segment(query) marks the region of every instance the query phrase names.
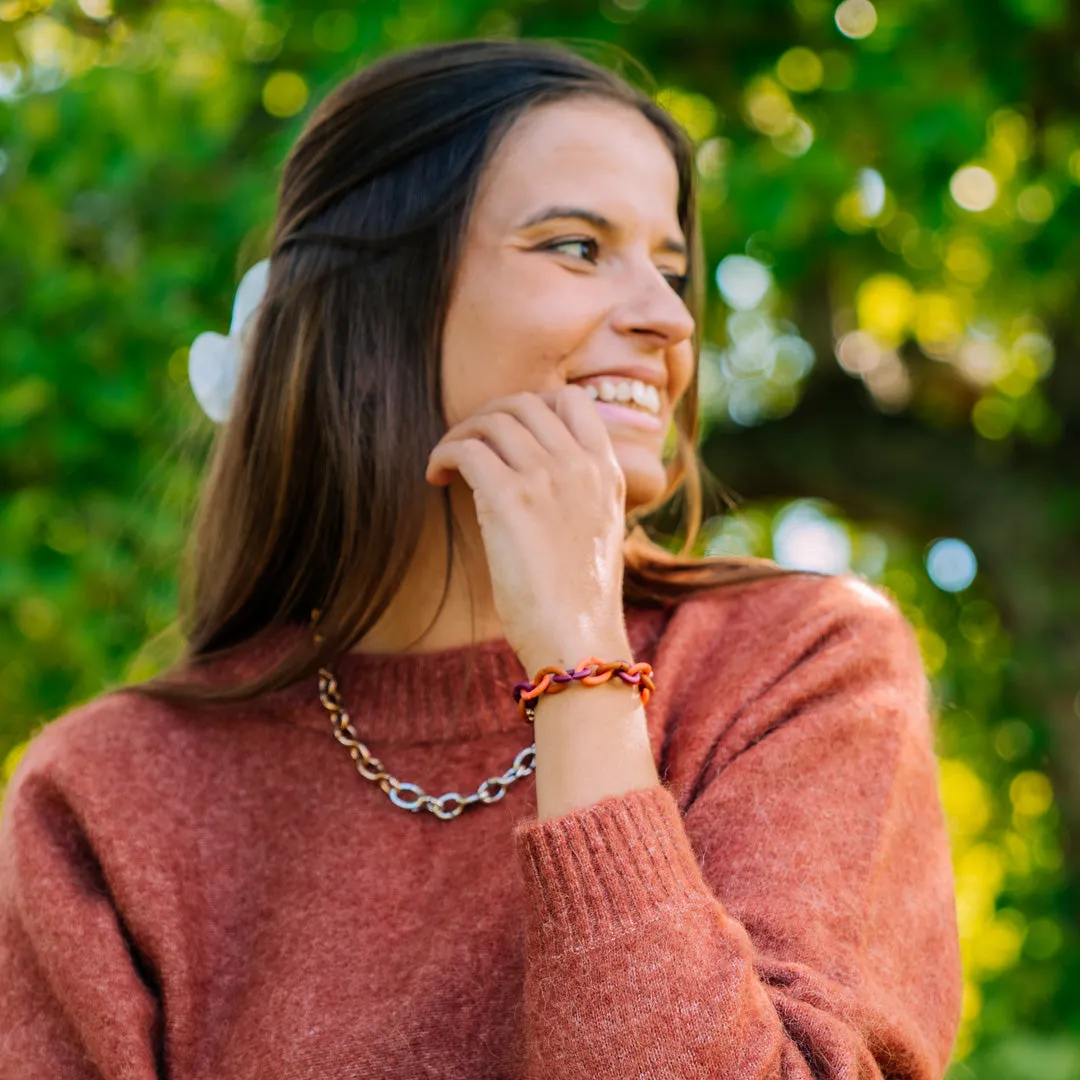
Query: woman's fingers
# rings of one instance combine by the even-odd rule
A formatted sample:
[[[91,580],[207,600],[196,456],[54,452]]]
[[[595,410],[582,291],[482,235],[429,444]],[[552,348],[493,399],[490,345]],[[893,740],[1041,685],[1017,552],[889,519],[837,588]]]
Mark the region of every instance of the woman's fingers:
[[[462,423],[466,424],[474,417],[503,413],[512,416],[531,434],[536,443],[552,456],[559,457],[578,449],[575,438],[555,410],[555,392],[548,391],[540,394],[525,392],[518,393],[486,402]]]
[[[574,384],[568,384],[536,393],[522,392],[489,400],[448,431],[444,439],[453,437],[476,417],[501,413],[513,415],[549,454],[558,458],[583,448],[601,454],[611,450],[610,436],[584,387]]]
[[[519,393],[487,402],[447,432],[433,451],[425,476],[433,484],[449,483],[451,462],[441,451],[445,447],[476,442],[509,472],[499,473],[485,456],[469,450],[472,470],[487,471],[493,479],[508,480],[510,473],[522,473],[550,468],[554,461],[570,464],[579,456],[614,460],[614,451],[606,428],[583,387],[569,385],[538,393]]]
[[[443,486],[451,482],[455,473],[459,473],[473,491],[497,491],[513,479],[516,473],[489,444],[478,438],[471,437],[439,442],[432,452],[425,473],[425,479],[434,486]]]
[[[602,457],[614,460],[614,452],[607,427],[595,408],[594,404],[584,386],[577,384],[568,384],[551,391],[546,391],[539,395],[548,402],[565,427],[582,447]]]
[[[439,446],[452,444],[466,439],[480,439],[514,472],[525,472],[542,467],[549,456],[526,425],[522,424],[516,416],[507,411],[473,414],[453,427],[440,441]]]
[[[621,620],[622,545],[625,532],[625,480],[603,422],[582,386],[564,386],[538,394],[521,394],[492,400],[449,430],[432,451],[425,476],[430,484],[445,485],[458,473],[472,491],[493,586],[496,611],[519,657],[546,656],[562,647],[566,625],[618,625]]]

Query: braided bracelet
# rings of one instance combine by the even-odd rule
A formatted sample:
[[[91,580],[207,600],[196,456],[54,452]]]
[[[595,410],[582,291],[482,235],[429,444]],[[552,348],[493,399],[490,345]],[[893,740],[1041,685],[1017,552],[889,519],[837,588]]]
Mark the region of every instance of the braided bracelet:
[[[645,662],[630,664],[625,661],[604,662],[595,657],[587,657],[579,662],[576,668],[569,672],[555,665],[539,669],[532,682],[524,681],[515,684],[513,691],[514,698],[524,719],[533,724],[535,717],[536,699],[543,693],[561,693],[572,681],[579,681],[586,685],[598,685],[608,681],[616,674],[624,683],[637,686],[642,706],[646,705],[655,686],[652,680],[652,666]],[[595,673],[589,670],[595,664]]]

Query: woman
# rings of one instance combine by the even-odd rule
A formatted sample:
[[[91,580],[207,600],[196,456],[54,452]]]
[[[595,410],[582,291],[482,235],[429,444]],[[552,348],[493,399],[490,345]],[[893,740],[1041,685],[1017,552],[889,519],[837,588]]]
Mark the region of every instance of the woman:
[[[232,410],[213,455],[188,566],[184,661],[154,681],[105,694],[45,728],[26,751],[8,792],[0,844],[0,1073],[7,1078],[471,1077],[937,1078],[944,1072],[958,1022],[961,984],[949,852],[936,785],[927,685],[912,630],[892,602],[855,577],[784,572],[771,561],[686,557],[698,525],[695,320],[701,289],[690,146],[675,122],[619,78],[558,47],[473,41],[430,47],[384,59],[341,84],[314,113],[285,164],[265,295],[253,320]],[[684,556],[666,555],[636,523],[686,485],[690,512]]]

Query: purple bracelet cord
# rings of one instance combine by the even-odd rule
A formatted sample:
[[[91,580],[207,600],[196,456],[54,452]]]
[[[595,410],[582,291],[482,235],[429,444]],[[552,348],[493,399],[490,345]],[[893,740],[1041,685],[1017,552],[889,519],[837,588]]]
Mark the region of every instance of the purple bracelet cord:
[[[563,675],[555,674],[551,675],[551,682],[564,683],[589,676],[591,672],[589,668],[584,669]],[[621,670],[617,670],[613,673],[629,685],[639,685],[643,673],[639,672],[631,674]],[[515,684],[513,691],[513,696],[516,703],[520,702],[522,694],[535,688],[531,682],[525,680]]]

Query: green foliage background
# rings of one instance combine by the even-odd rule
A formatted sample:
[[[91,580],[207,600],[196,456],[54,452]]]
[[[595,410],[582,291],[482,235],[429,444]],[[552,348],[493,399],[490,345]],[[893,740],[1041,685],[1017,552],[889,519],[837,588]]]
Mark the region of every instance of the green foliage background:
[[[951,826],[966,974],[965,1015],[950,1077],[1059,1080],[1080,1076],[1080,999],[1076,926],[1080,813],[1080,497],[1077,419],[1080,408],[1080,11],[1065,0],[760,0],[752,6],[696,0],[412,0],[365,0],[347,9],[309,3],[0,0],[0,756],[7,776],[35,727],[114,684],[150,674],[176,644],[159,636],[175,615],[176,568],[212,431],[187,389],[187,346],[202,330],[225,330],[240,275],[262,255],[281,163],[308,110],[340,78],[380,53],[420,42],[477,35],[576,38],[617,44],[653,72],[660,97],[697,138],[710,269],[736,254],[711,289],[702,371],[705,461],[742,504],[710,518],[701,549],[787,556],[781,541],[799,521],[845,564],[890,589],[916,627],[939,702],[941,783]],[[980,571],[967,588],[945,592],[926,569],[929,546],[940,537],[961,537],[976,553]]]

